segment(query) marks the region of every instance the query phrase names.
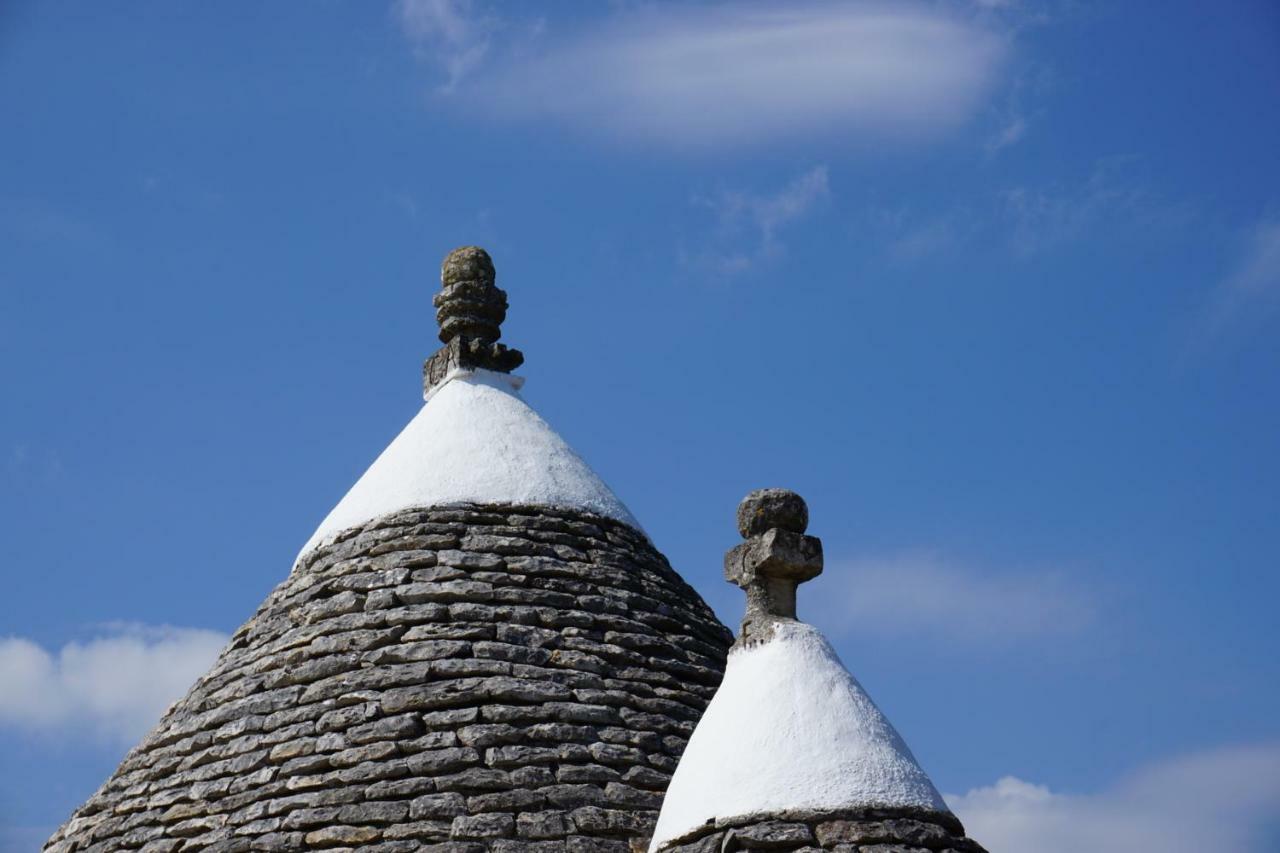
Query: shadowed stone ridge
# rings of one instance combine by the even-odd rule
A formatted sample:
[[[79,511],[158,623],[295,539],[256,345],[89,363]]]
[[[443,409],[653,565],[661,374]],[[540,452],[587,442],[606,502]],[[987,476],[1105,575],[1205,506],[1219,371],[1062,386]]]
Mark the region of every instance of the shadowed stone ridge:
[[[453,370],[484,369],[507,373],[520,366],[524,361],[523,353],[498,343],[508,307],[507,294],[495,285],[496,272],[488,252],[478,247],[468,246],[453,250],[443,260],[441,272],[442,291],[433,297],[442,348],[424,362],[424,396],[429,397]]]

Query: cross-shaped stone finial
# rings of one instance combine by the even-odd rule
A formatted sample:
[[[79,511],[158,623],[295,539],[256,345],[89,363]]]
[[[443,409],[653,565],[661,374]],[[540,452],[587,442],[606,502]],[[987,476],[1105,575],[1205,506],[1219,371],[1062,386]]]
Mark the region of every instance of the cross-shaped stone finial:
[[[808,522],[808,511],[804,500],[797,493],[784,489],[762,489],[751,492],[740,504],[737,511],[738,530],[746,541],[726,553],[724,567],[726,579],[744,589],[747,595],[747,606],[738,643],[766,638],[768,627],[779,620],[794,620],[796,616],[796,589],[799,584],[815,577],[822,572],[823,558],[821,539],[804,535]]]
[[[455,368],[480,369],[509,372],[523,364],[523,353],[496,342],[501,336],[501,324],[505,319],[508,305],[506,293],[495,286],[496,272],[490,256],[481,247],[465,246],[450,252],[442,262],[441,277],[442,290],[432,298],[440,328],[439,337],[445,345],[424,362],[424,393],[427,397]]]

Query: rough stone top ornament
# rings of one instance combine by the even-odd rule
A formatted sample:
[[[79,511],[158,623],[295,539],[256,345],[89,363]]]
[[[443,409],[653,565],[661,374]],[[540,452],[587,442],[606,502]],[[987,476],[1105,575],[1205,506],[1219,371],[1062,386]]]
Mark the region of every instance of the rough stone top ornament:
[[[751,492],[740,504],[737,513],[738,530],[746,541],[727,552],[724,563],[725,578],[745,590],[747,597],[747,607],[738,642],[744,644],[770,637],[772,625],[780,621],[794,621],[796,617],[796,586],[821,574],[823,566],[823,553],[820,539],[804,534],[808,524],[808,507],[797,493],[783,489],[762,489]]]
[[[774,527],[798,534],[804,534],[809,522],[807,505],[797,493],[785,489],[767,488],[753,491],[742,500],[737,510],[737,522],[739,533],[744,539],[763,534]]]
[[[523,364],[523,353],[498,343],[508,307],[507,294],[496,286],[496,272],[491,258],[483,248],[466,246],[454,250],[445,257],[441,270],[442,290],[433,297],[440,339],[445,345],[424,362],[424,396],[428,397],[455,372],[483,369],[507,373]]]

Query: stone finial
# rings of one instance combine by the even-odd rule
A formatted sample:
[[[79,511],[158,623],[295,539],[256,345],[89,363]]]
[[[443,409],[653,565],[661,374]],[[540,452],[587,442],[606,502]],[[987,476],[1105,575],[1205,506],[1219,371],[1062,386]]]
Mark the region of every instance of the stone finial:
[[[808,523],[807,505],[797,493],[783,489],[761,489],[752,492],[743,499],[737,510],[738,530],[746,541],[726,553],[724,567],[726,579],[744,589],[747,595],[747,606],[739,639],[741,644],[767,636],[767,627],[778,621],[796,619],[796,589],[799,584],[815,577],[822,572],[823,558],[821,539],[805,535]]]
[[[424,394],[429,397],[435,388],[456,368],[509,372],[523,364],[523,354],[498,342],[508,306],[506,293],[495,285],[496,275],[491,258],[484,249],[472,245],[453,250],[444,259],[441,270],[442,290],[433,297],[442,347],[424,363]]]

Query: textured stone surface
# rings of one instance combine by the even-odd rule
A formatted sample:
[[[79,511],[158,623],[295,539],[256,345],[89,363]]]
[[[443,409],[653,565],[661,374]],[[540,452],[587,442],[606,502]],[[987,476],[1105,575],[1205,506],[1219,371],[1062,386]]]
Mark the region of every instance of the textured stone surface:
[[[729,853],[738,850],[776,850],[780,851],[831,850],[840,853],[923,853],[935,851],[950,853],[986,853],[980,845],[966,837],[959,821],[949,813],[914,810],[887,810],[865,809],[856,811],[796,813],[776,816],[754,816],[721,821],[714,826],[708,826],[661,847],[662,853]]]
[[[615,520],[539,507],[455,506],[402,512],[382,517],[311,553],[235,635],[215,665],[126,758],[111,779],[50,838],[46,850],[275,851],[322,849],[480,851],[488,850],[627,851],[651,834],[660,799],[690,733],[720,681],[731,635],[641,535]]]

